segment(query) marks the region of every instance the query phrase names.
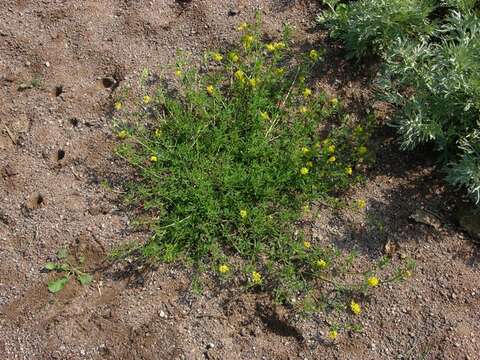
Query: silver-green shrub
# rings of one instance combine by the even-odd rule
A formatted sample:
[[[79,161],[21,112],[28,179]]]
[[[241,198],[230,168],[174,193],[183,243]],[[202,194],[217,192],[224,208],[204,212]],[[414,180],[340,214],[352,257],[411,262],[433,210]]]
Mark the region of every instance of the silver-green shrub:
[[[480,200],[480,29],[479,2],[472,0],[450,0],[431,2],[420,0],[399,1],[395,0],[359,0],[348,5],[338,4],[318,18],[331,29],[332,35],[344,41],[347,51],[356,58],[372,53],[377,54],[382,58],[384,65],[378,76],[377,82],[380,96],[394,105],[397,109],[394,123],[401,138],[402,148],[410,150],[423,143],[434,143],[441,163],[445,166],[448,181],[453,185],[465,187],[477,204]]]

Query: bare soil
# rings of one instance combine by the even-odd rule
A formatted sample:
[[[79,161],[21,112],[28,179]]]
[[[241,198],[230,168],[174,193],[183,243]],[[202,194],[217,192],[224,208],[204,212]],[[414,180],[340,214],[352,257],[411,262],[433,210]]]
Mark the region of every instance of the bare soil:
[[[212,1],[132,0],[0,0],[0,352],[3,359],[411,359],[480,359],[480,300],[479,245],[456,227],[453,215],[458,196],[449,192],[426,155],[399,153],[393,137],[389,133],[379,135],[377,165],[369,173],[369,181],[345,194],[346,199],[366,198],[368,206],[364,214],[324,207],[309,229],[318,243],[333,243],[345,250],[357,249],[361,265],[369,265],[388,250],[397,264],[405,257],[415,258],[418,268],[408,282],[380,287],[367,302],[361,319],[364,332],[342,334],[334,345],[324,340],[331,320],[320,314],[305,319],[282,307],[273,307],[267,295],[206,285],[203,295],[192,293],[192,270],[175,265],[161,265],[155,269],[106,265],[105,257],[113,247],[135,240],[144,241],[149,234],[131,230],[132,212],[121,204],[121,183],[130,173],[113,153],[116,141],[112,135],[110,111],[113,97],[123,88],[135,84],[143,67],[153,69],[171,62],[178,48],[198,55],[207,48],[229,45],[238,36],[235,29],[241,21],[251,21],[257,8],[262,12],[267,36],[277,37],[284,22],[296,25],[295,40],[300,49],[323,44],[325,36],[313,28],[318,5],[313,1],[265,0]],[[341,60],[341,51],[332,46],[327,66],[319,71],[319,86],[345,97],[352,106],[361,107],[369,96],[369,79]],[[84,288],[72,281],[58,295],[49,294],[46,284],[53,275],[40,271],[61,246],[86,257],[87,266],[95,275],[94,283]],[[427,209],[441,220],[436,227],[412,221],[409,216],[419,209]],[[41,85],[30,88],[31,80],[41,78]],[[107,180],[113,188],[101,185]]]

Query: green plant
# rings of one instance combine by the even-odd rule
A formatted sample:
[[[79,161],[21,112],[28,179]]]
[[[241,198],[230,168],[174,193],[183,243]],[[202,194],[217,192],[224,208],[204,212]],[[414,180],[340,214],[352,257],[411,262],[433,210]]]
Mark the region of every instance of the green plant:
[[[57,253],[57,262],[49,262],[44,265],[44,269],[47,271],[55,271],[64,275],[60,277],[52,280],[48,283],[48,290],[52,293],[56,293],[62,290],[68,282],[73,275],[81,285],[86,285],[90,284],[92,280],[92,276],[79,268],[78,266],[82,266],[84,262],[84,257],[79,257],[78,261],[78,265],[73,265],[73,262],[69,254],[67,249],[60,249]]]
[[[28,83],[22,83],[18,86],[17,90],[19,91],[23,91],[35,88],[39,88],[42,84],[42,79],[39,77],[35,77]]]
[[[447,180],[452,184],[465,187],[477,204],[480,198],[480,160],[478,132],[480,125],[480,18],[472,13],[464,15],[453,11],[441,26],[434,41],[430,39],[419,42],[398,41],[386,55],[386,67],[379,83],[385,98],[399,108],[395,122],[402,140],[402,148],[413,149],[420,144],[432,142],[439,153],[441,163],[446,164]]]
[[[362,177],[357,165],[365,164],[371,152],[367,147],[374,120],[371,116],[361,123],[354,123],[343,109],[341,101],[309,87],[307,80],[311,67],[319,63],[321,52],[313,50],[299,57],[292,56],[287,28],[281,41],[264,44],[257,25],[241,24],[242,35],[239,48],[226,53],[208,52],[200,67],[187,65],[193,62],[182,57],[171,72],[176,75],[176,81],[165,81],[153,94],[143,95],[133,112],[128,113],[121,104],[114,115],[123,117],[123,124],[118,120],[117,136],[122,142],[117,151],[118,155],[138,169],[137,180],[128,184],[127,201],[150,213],[151,240],[141,246],[133,246],[116,252],[117,257],[136,255],[151,260],[173,261],[183,259],[194,263],[196,268],[213,270],[221,282],[226,283],[235,275],[243,280],[246,289],[270,291],[277,301],[291,303],[308,294],[315,296],[312,289],[322,283],[334,288],[341,296],[336,301],[346,301],[346,296],[364,289],[366,271],[354,274],[361,285],[351,284],[341,277],[350,276],[351,258],[332,246],[321,246],[303,235],[300,221],[313,215],[309,207],[319,199],[334,196]],[[361,212],[365,206],[364,201],[357,207]],[[325,297],[315,297],[320,303]]]
[[[344,3],[338,0],[325,1],[329,9],[318,16],[318,21],[331,30],[330,34],[332,38],[343,40],[348,51],[348,56],[358,58],[371,54],[381,55],[386,50],[390,48],[395,40],[401,38],[421,38],[432,33],[436,25],[429,20],[429,16],[435,7],[433,0],[391,0],[355,1],[348,3]]]
[[[391,17],[391,12],[401,8],[396,0],[384,0],[366,1],[360,0],[349,5],[343,12],[331,11],[325,17],[334,34],[339,33],[352,56],[362,56],[370,48],[377,49],[385,62],[377,81],[380,97],[396,106],[397,111],[393,125],[397,127],[403,149],[412,150],[420,144],[433,143],[439,154],[440,163],[444,165],[447,172],[447,180],[454,185],[463,186],[478,204],[480,197],[480,174],[477,130],[480,125],[480,19],[475,1],[450,0],[427,3],[421,0],[403,2],[410,7],[426,9],[417,13],[418,17]],[[425,31],[418,31],[421,17],[424,24],[436,24]],[[378,6],[388,13],[371,13]],[[394,24],[384,24],[385,20],[375,19],[383,16]],[[411,31],[411,24],[416,24],[415,31]],[[372,28],[382,29],[380,33]],[[387,31],[393,26],[395,31]]]

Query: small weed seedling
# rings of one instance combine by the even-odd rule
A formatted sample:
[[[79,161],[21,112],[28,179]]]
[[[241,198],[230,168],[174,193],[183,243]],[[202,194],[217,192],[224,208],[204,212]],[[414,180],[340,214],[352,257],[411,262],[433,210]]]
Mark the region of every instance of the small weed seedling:
[[[57,253],[57,262],[49,262],[44,265],[44,269],[48,271],[55,271],[64,275],[53,280],[48,283],[48,290],[52,293],[56,293],[62,290],[73,275],[81,285],[89,285],[92,281],[92,276],[89,274],[79,269],[79,267],[73,265],[69,260],[69,254],[67,249],[60,249]],[[82,266],[84,262],[84,258],[80,257],[78,260],[78,265]]]
[[[42,84],[42,79],[38,77],[34,77],[29,83],[22,83],[18,86],[17,90],[20,91],[24,91],[35,88],[39,88]]]

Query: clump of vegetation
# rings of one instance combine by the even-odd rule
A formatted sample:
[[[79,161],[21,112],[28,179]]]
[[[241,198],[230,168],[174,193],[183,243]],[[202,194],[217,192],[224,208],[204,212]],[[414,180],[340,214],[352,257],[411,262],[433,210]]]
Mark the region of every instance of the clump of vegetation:
[[[38,88],[42,86],[42,79],[39,77],[34,77],[30,82],[26,83],[22,83],[18,86],[17,90],[19,91],[23,91],[35,88]]]
[[[61,277],[51,280],[48,284],[48,290],[52,293],[56,293],[62,290],[71,278],[74,276],[81,285],[89,285],[92,281],[92,276],[84,271],[82,268],[85,259],[81,257],[74,262],[72,258],[69,254],[67,249],[61,249],[56,253],[57,261],[53,262],[49,262],[44,265],[44,269],[47,271],[54,271],[63,274]]]
[[[331,29],[331,36],[344,42],[348,50],[348,56],[358,58],[368,55],[380,55],[391,47],[396,39],[405,37],[418,38],[431,34],[435,27],[428,17],[434,8],[432,1],[428,0],[390,0],[356,1],[345,3],[338,0],[323,1],[329,6],[330,10],[319,15],[318,20]]]
[[[150,241],[139,247],[133,247],[139,256],[168,262],[181,259],[194,262],[199,269],[211,268],[223,283],[234,277],[243,279],[246,288],[271,290],[277,301],[301,304],[304,309],[340,308],[358,315],[361,311],[361,304],[354,302],[380,283],[376,274],[383,266],[357,273],[350,272],[354,255],[345,255],[333,246],[322,246],[302,234],[299,221],[311,214],[310,206],[317,200],[335,195],[361,179],[361,169],[370,157],[368,141],[372,125],[371,117],[363,123],[353,123],[343,109],[341,100],[309,87],[307,80],[310,68],[321,61],[321,51],[312,50],[296,59],[290,48],[289,31],[285,28],[283,40],[267,43],[262,41],[258,25],[240,24],[241,39],[238,49],[227,52],[209,52],[200,67],[192,66],[188,59],[180,59],[170,73],[177,78],[172,83],[165,80],[155,93],[144,95],[134,112],[128,113],[121,99],[113,105],[117,115],[124,119],[116,134],[122,142],[117,153],[138,169],[138,179],[128,185],[128,201],[142,206],[151,216],[149,223],[153,233]],[[339,295],[334,299],[317,293],[322,289],[319,283],[331,287]],[[394,281],[408,275],[406,267],[382,282]],[[351,207],[362,212],[366,202],[359,200]],[[130,251],[118,251],[116,256],[125,256]],[[354,274],[351,284],[343,281]]]
[[[480,145],[479,138],[480,118],[480,19],[478,2],[471,0],[428,1],[424,0],[399,1],[395,0],[381,0],[369,1],[360,0],[347,4],[330,3],[331,10],[320,16],[320,20],[330,28],[333,35],[343,40],[349,53],[357,58],[373,52],[379,54],[385,62],[378,80],[380,95],[398,108],[395,124],[398,128],[404,149],[413,149],[420,144],[433,143],[439,153],[439,159],[447,171],[447,180],[456,185],[465,187],[476,203],[480,202]]]

